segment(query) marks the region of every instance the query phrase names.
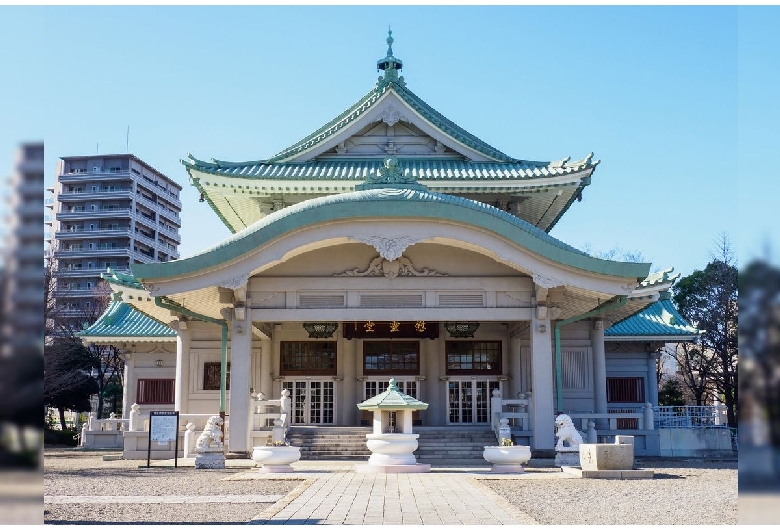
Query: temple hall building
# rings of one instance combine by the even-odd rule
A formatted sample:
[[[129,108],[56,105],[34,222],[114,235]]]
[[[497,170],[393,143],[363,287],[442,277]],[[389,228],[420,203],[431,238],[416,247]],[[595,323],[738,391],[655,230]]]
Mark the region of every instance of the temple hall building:
[[[519,401],[521,420],[512,426],[514,439],[542,455],[553,451],[556,413],[602,415],[595,426],[600,432],[636,434],[637,454],[653,454],[659,444],[642,412],[657,403],[657,352],[667,342],[691,340],[699,333],[679,316],[668,295],[676,276],[669,269],[651,274],[651,264],[600,260],[548,234],[591,183],[599,162],[591,153],[576,160],[534,161],[512,157],[455,124],[408,88],[389,36],[387,54],[375,64],[381,74],[373,87],[352,106],[298,142],[268,158],[249,162],[205,161],[189,155],[182,162],[192,183],[233,235],[216,245],[190,257],[163,263],[130,263],[130,273],[112,270],[105,274],[116,299],[103,317],[81,335],[85,341],[110,342],[123,349],[127,359],[125,418],[131,404],[138,404],[142,415],[151,410],[177,410],[191,418],[225,412],[229,452],[245,454],[268,437],[268,425],[258,414],[257,399],[277,399],[284,389],[291,393],[289,428],[360,427],[369,421],[355,405],[385,390],[391,376],[404,392],[430,405],[414,414],[415,429],[493,428],[492,396]],[[621,425],[607,424],[606,415],[622,412],[631,415]]]

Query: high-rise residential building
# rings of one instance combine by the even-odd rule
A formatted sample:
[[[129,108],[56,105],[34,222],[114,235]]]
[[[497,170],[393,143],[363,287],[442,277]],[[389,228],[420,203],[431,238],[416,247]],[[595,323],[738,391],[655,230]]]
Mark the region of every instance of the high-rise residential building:
[[[46,205],[54,210],[47,223],[53,226],[53,244],[51,250],[54,268],[55,288],[53,295],[57,318],[77,329],[94,319],[95,289],[100,281],[100,274],[107,270],[128,271],[131,263],[165,262],[179,258],[181,195],[182,186],[133,154],[61,157],[57,164],[55,186],[49,189],[54,195]]]
[[[4,220],[2,250],[3,265],[2,320],[3,356],[18,353],[19,348],[37,348],[42,345],[43,333],[43,322],[41,278],[43,270],[41,256],[41,241],[42,229],[40,223],[41,208],[43,201],[44,163],[44,146],[42,142],[22,143],[17,152],[15,168],[9,180],[7,201],[8,209]]]

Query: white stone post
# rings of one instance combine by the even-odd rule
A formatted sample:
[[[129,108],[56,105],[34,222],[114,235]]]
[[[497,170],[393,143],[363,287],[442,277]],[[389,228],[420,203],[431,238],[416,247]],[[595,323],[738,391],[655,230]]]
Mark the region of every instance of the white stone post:
[[[94,431],[95,429],[95,425],[96,417],[95,412],[90,412],[89,415],[87,424],[88,426],[88,430],[90,431]]]
[[[653,405],[650,403],[646,403],[644,407],[644,428],[647,430],[654,430],[654,422]]]
[[[291,406],[292,400],[290,396],[290,391],[287,389],[283,389],[281,392],[281,413],[286,415],[286,421],[284,425],[285,430],[291,423],[292,419],[292,408]]]
[[[594,408],[596,413],[603,414],[607,413],[606,370],[604,339],[603,320],[599,319],[594,321],[590,333],[590,338],[592,347],[593,363],[594,369],[593,373],[594,401]],[[607,429],[607,419],[596,419],[596,427],[599,429]]]
[[[491,402],[491,419],[490,417],[491,430],[499,436],[498,432],[499,428],[499,418],[503,409],[502,400],[499,389],[495,389],[492,391]]]
[[[129,431],[140,431],[140,405],[135,403],[130,407],[129,418]]]
[[[81,431],[81,435],[80,446],[84,447],[85,446],[86,446],[87,437],[88,425],[87,423],[83,423]]]
[[[250,448],[249,439],[250,398],[249,391],[251,384],[251,344],[252,334],[246,319],[238,320],[233,318],[230,340],[230,409],[228,447],[228,451],[232,453],[248,453]]]
[[[587,424],[587,443],[597,443],[597,432],[595,428],[595,423],[590,419]]]
[[[533,310],[530,331],[532,358],[532,392],[531,397],[532,413],[533,449],[540,450],[553,450],[555,446],[555,419],[553,366],[552,329],[550,319],[537,319],[537,312]]]
[[[284,429],[281,419],[277,418],[273,420],[274,426],[272,429],[272,444],[280,443],[285,441]]]
[[[192,323],[181,320],[177,321],[177,334],[176,359],[174,409],[175,410],[185,414],[188,410],[187,404],[189,393],[190,351],[191,341],[191,331],[190,327]]]
[[[499,445],[503,439],[511,440],[511,428],[508,424],[509,419],[505,418],[501,418],[499,424],[498,433]]]
[[[105,425],[105,429],[106,431],[110,431],[119,430],[117,424],[115,423],[110,422],[103,425]],[[109,416],[109,419],[113,420],[116,419],[116,415],[113,411]]]
[[[194,456],[194,451],[195,443],[197,435],[195,433],[195,425],[191,422],[187,422],[186,429],[184,435],[184,439],[183,458],[188,458]]]

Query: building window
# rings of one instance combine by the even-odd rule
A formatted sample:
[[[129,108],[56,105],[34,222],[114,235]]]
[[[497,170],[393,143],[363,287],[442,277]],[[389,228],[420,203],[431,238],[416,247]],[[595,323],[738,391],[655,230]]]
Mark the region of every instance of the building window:
[[[614,403],[644,403],[644,379],[640,377],[607,377],[607,401]]]
[[[588,386],[588,372],[587,355],[585,350],[577,351],[561,351],[562,383],[563,389],[570,390],[585,390]]]
[[[220,390],[221,370],[221,362],[204,362],[203,390]],[[228,362],[226,366],[226,390],[230,390],[230,362]]]
[[[420,374],[419,361],[419,341],[404,342],[390,341],[368,341],[363,343],[363,352],[364,356],[363,369],[364,374],[377,375],[403,374],[416,375]]]
[[[281,364],[280,375],[298,375],[302,374],[315,375],[336,375],[336,342],[306,342],[281,342]]]
[[[139,379],[137,383],[137,398],[136,402],[139,404],[174,404],[174,399],[175,379]]]
[[[445,347],[446,351],[447,375],[468,374],[501,374],[501,341],[447,341]]]

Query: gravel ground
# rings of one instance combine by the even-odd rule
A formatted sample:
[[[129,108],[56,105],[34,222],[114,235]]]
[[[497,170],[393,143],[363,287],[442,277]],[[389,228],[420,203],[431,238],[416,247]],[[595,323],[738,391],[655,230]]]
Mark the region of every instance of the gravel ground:
[[[300,479],[222,480],[247,471],[247,469],[203,470],[182,467],[178,468],[145,468],[145,461],[135,460],[103,461],[100,453],[82,453],[71,450],[52,449],[45,452],[44,475],[44,496],[75,495],[101,496],[118,495],[148,496],[193,495],[285,495],[302,483]],[[228,524],[245,523],[273,504],[260,502],[243,503],[209,502],[194,504],[172,503],[116,504],[56,504],[44,502],[44,522],[48,524],[56,523],[73,524],[83,523],[92,524],[119,522],[174,524],[223,523]]]
[[[656,471],[653,480],[612,480],[541,478],[546,474],[555,474],[553,469],[529,469],[527,475],[536,474],[540,480],[480,477],[479,484],[492,490],[515,508],[543,524],[577,525],[592,524],[626,525],[631,524],[687,524],[692,525],[737,524],[737,461],[667,459],[637,459],[636,467]],[[249,469],[197,470],[190,468],[139,468],[143,461],[102,461],[100,453],[83,453],[52,449],[45,452],[44,489],[46,496],[73,495],[138,495],[155,496],[178,495],[296,495],[312,482],[277,476],[247,480],[234,480]],[[44,523],[102,523],[123,522],[172,524],[221,523],[228,524],[245,523],[271,506],[274,502],[228,503],[207,502],[194,504],[172,503],[116,504],[57,504],[50,502],[44,505]]]
[[[655,470],[655,477],[651,480],[615,480],[581,479],[551,480],[479,480],[480,484],[487,486],[516,508],[528,514],[540,524],[573,525],[597,524],[614,525],[656,524],[663,525],[695,525],[738,524],[738,511],[737,462],[665,459],[637,459],[636,468]]]

